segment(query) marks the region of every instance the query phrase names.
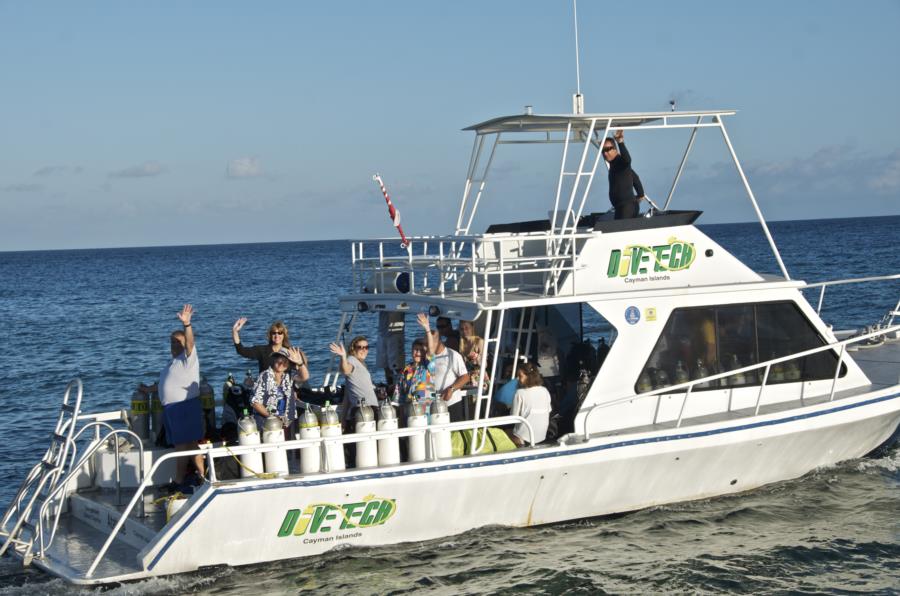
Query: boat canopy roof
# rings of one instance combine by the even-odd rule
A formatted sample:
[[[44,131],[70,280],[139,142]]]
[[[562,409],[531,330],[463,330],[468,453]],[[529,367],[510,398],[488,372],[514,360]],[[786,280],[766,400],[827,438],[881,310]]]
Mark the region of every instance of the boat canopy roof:
[[[522,114],[495,118],[467,127],[464,131],[474,131],[479,134],[487,134],[507,132],[548,132],[565,131],[571,124],[572,128],[590,127],[592,122],[608,123],[613,127],[631,128],[654,123],[660,123],[665,127],[678,125],[682,119],[695,119],[704,117],[727,116],[735,114],[736,110],[709,110],[707,111],[677,111],[618,113],[568,114]]]

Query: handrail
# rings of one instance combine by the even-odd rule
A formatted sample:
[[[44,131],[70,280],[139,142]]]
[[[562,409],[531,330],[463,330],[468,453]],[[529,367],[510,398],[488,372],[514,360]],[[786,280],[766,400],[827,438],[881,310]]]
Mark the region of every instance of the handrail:
[[[452,282],[454,292],[459,292],[459,280],[468,277],[471,281],[471,299],[476,302],[481,292],[487,300],[498,289],[490,287],[491,278],[499,277],[500,295],[505,295],[510,285],[506,276],[516,276],[542,274],[544,279],[527,284],[539,288],[544,295],[559,295],[558,281],[564,273],[580,271],[577,240],[597,237],[595,232],[577,232],[573,229],[565,233],[545,232],[522,235],[506,234],[478,236],[424,238],[420,240],[421,254],[413,254],[417,239],[411,239],[405,254],[385,257],[385,243],[395,240],[370,240],[369,254],[374,256],[367,256],[365,241],[354,241],[351,246],[351,257],[354,288],[363,289],[373,273],[407,273],[409,277],[409,294],[417,295],[417,276],[420,281],[421,289],[428,293],[437,291],[441,297],[446,297],[446,283]],[[534,255],[522,256],[505,256],[504,251],[527,242],[547,245],[547,249]],[[374,278],[376,293],[385,293],[386,278]],[[464,257],[458,245],[462,245],[467,239],[470,245],[470,256]],[[438,244],[438,251],[428,254],[429,242]],[[491,246],[492,257],[486,255],[485,246]],[[566,246],[561,250],[550,250],[549,246]],[[451,255],[446,257],[445,243]]]
[[[805,284],[798,289],[809,289],[817,287],[821,287],[817,308],[816,310],[817,314],[820,314],[824,299],[825,289],[832,286],[879,281],[894,280],[900,280],[900,273],[881,276],[876,276],[857,278],[850,278]]]
[[[201,448],[167,453],[155,461],[136,490],[130,501],[85,574],[85,578],[90,578],[124,524],[137,502],[142,499],[142,495],[159,467],[167,460],[204,454],[211,463],[214,458],[258,452],[262,453],[281,450],[294,450],[315,445],[339,444],[365,441],[382,437],[405,436],[436,431],[448,431],[486,426],[500,426],[515,423],[524,423],[528,429],[530,446],[534,446],[534,437],[530,422],[519,416],[504,416],[475,422],[471,421],[432,425],[421,427],[379,431],[359,434],[354,433],[338,436],[295,440],[267,444],[211,448]],[[339,471],[367,471],[375,468],[347,470]]]
[[[43,518],[50,504],[60,491],[68,486],[74,476],[90,459],[96,453],[98,449],[112,437],[121,434],[133,437],[139,450],[138,477],[143,478],[144,456],[143,444],[138,435],[129,429],[114,429],[91,447],[55,488],[49,493],[40,509],[36,527],[40,536],[40,551],[42,555],[53,539],[57,528],[60,510],[57,514],[50,537],[45,546],[43,532]],[[116,455],[117,495],[121,490],[119,474],[119,457],[118,440],[115,444]],[[143,510],[139,514],[143,516]]]
[[[838,362],[838,372],[843,362],[843,353],[846,345],[860,342],[875,337],[887,334],[900,329],[900,324],[832,343],[828,343],[818,347],[725,372],[711,375],[679,384],[675,384],[647,392],[625,396],[591,406],[584,416],[582,436],[588,437],[588,421],[595,411],[645,398],[654,397],[686,391],[677,426],[680,426],[681,419],[687,399],[694,386],[711,382],[752,371],[764,369],[767,377],[770,368],[774,365],[805,357],[816,353],[833,350],[837,348],[841,348],[841,356]],[[764,383],[760,387],[760,393],[757,399],[755,416],[758,412]],[[833,400],[836,384],[836,377],[832,384],[829,402]]]

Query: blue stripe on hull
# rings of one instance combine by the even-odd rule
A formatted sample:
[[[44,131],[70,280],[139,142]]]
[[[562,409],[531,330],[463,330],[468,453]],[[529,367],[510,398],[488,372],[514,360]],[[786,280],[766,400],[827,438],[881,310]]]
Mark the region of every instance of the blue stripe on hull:
[[[148,570],[152,570],[173,543],[181,535],[216,496],[226,494],[319,485],[335,484],[364,480],[433,473],[450,470],[485,467],[582,454],[643,444],[683,440],[723,434],[783,424],[818,417],[887,401],[900,397],[899,393],[852,404],[838,406],[825,410],[729,427],[648,438],[628,440],[571,450],[559,450],[536,454],[527,454],[487,461],[451,464],[403,470],[378,472],[358,475],[309,480],[301,480],[244,487],[229,487],[218,489],[192,513],[190,517],[169,540],[148,566]]]

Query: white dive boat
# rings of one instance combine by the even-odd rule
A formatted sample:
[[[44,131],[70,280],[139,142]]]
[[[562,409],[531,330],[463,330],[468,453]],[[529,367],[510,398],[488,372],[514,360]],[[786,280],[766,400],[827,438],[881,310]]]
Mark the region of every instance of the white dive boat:
[[[212,565],[241,565],[315,555],[341,545],[372,546],[433,539],[488,525],[530,526],[739,492],[800,476],[816,468],[865,455],[891,438],[900,424],[900,350],[894,318],[900,305],[877,327],[840,339],[819,316],[826,287],[834,284],[900,279],[900,275],[812,284],[790,279],[723,126],[730,111],[613,114],[519,115],[494,119],[469,128],[476,136],[454,235],[413,239],[401,249],[395,239],[352,243],[354,294],[341,297],[338,341],[345,341],[357,318],[402,312],[410,324],[418,312],[474,321],[484,341],[480,379],[499,379],[505,362],[534,361],[556,394],[559,434],[552,440],[498,453],[487,451],[487,429],[525,422],[516,416],[490,416],[495,385],[486,381],[470,391],[468,421],[377,430],[336,436],[329,432],[287,442],[211,448],[179,453],[142,443],[127,412],[82,413],[80,380],[69,384],[49,449],[27,478],[2,520],[2,551],[75,584],[100,584],[185,572]],[[693,225],[700,212],[670,210],[671,200],[699,129],[720,131],[782,275],[758,275]],[[637,219],[618,220],[586,210],[604,138],[623,128],[630,135],[686,128],[692,131],[666,201]],[[548,219],[490,226],[484,234],[470,234],[495,152],[506,143],[556,143],[562,151],[559,178]],[[156,501],[172,475],[176,458],[205,453],[210,478],[188,498],[168,503]],[[261,473],[262,453],[277,472],[224,480],[214,464],[241,456]],[[345,467],[340,460],[343,443],[368,449],[364,467]],[[466,452],[444,452],[448,431],[468,432]],[[398,458],[397,441],[427,445]],[[820,287],[817,308],[808,303],[801,290]],[[276,456],[302,453],[285,473]],[[592,196],[605,206],[605,183]],[[329,372],[322,387],[335,387],[337,375]]]

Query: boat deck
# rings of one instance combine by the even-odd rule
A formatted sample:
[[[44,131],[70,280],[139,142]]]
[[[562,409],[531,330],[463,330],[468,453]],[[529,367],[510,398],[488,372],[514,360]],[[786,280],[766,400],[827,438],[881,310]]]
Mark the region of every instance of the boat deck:
[[[884,343],[874,347],[865,347],[861,346],[854,351],[852,346],[848,351],[855,362],[860,366],[876,387],[882,387],[894,385],[900,382],[900,340],[888,340]]]

